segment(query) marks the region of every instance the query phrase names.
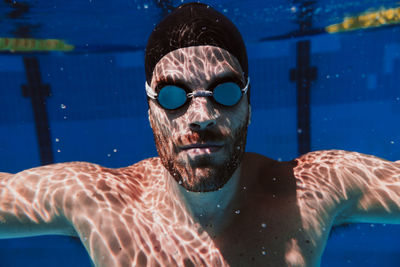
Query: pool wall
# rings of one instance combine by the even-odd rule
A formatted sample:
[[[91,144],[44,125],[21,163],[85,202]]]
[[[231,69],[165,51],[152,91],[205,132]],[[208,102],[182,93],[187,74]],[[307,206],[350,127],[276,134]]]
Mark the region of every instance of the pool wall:
[[[50,85],[51,96],[46,98],[51,140],[51,151],[55,162],[78,161],[94,162],[109,167],[122,167],[156,155],[152,133],[147,118],[147,106],[144,87],[143,52],[117,53],[71,55],[54,53],[49,55],[25,55],[37,57],[40,67],[42,82]],[[317,78],[311,85],[311,150],[340,149],[362,152],[391,160],[400,160],[400,39],[399,28],[391,27],[365,32],[361,31],[334,35],[323,34],[311,38],[311,65],[317,67]],[[248,44],[251,86],[252,122],[249,128],[247,150],[280,160],[289,160],[298,156],[297,147],[298,132],[296,106],[296,84],[289,79],[289,70],[296,67],[296,39],[280,41]],[[21,86],[28,84],[22,55],[0,55],[0,171],[13,173],[40,165],[38,141],[30,98],[23,96]],[[334,229],[320,266],[400,266],[400,249],[398,245],[400,230],[399,226],[365,224],[358,224]],[[0,240],[0,266],[91,266],[87,255],[77,239],[66,237],[46,237]]]

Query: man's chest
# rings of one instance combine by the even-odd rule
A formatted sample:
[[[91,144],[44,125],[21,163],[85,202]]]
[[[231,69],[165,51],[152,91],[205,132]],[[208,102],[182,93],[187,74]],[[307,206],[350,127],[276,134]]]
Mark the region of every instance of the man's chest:
[[[222,266],[224,261],[231,266],[311,266],[318,261],[322,252],[328,233],[320,236],[317,240],[310,229],[304,229],[299,211],[295,203],[289,204],[294,200],[281,196],[273,196],[278,199],[275,203],[270,199],[258,199],[246,201],[244,205],[236,206],[230,206],[224,211],[227,221],[221,231],[215,233],[213,229],[214,225],[211,219],[207,225],[197,223],[181,206],[172,204],[169,208],[154,210],[144,213],[142,222],[147,222],[141,227],[147,231],[138,231],[137,234],[139,242],[147,242],[146,246],[150,248],[151,253],[146,252],[149,256],[163,259],[171,265],[187,265],[191,262],[194,266],[203,265]]]
[[[249,205],[241,208],[239,215],[235,213],[229,224],[215,241],[217,246],[225,258],[231,266],[313,266],[320,258],[328,236],[328,232],[316,236],[314,230],[304,228],[303,221],[297,207],[290,199],[282,197],[279,201],[273,202],[268,205],[263,204],[259,201],[250,201]],[[264,203],[268,203],[269,200],[264,199]]]

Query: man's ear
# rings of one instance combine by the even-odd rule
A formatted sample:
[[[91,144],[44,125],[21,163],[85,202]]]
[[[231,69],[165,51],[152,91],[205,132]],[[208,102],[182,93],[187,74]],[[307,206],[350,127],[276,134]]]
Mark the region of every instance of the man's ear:
[[[251,117],[252,113],[251,106],[249,103],[249,112],[248,125],[247,125],[248,127],[251,123]]]

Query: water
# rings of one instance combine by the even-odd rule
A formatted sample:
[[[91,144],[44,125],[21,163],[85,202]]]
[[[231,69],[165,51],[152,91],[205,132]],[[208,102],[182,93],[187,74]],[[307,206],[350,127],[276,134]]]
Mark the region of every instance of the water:
[[[288,33],[296,33],[299,29],[299,21],[311,21],[311,29],[322,29],[329,25],[342,22],[345,16],[354,16],[368,10],[396,8],[400,4],[395,1],[315,1],[303,20],[298,18],[303,8],[300,1],[205,1],[232,19],[242,33],[248,49],[250,72],[252,84],[251,99],[253,115],[248,135],[247,151],[257,152],[279,160],[288,160],[297,156],[297,135],[304,130],[297,127],[296,84],[289,79],[291,69],[296,67],[296,43],[300,40],[311,40],[311,66],[317,67],[317,76],[311,87],[311,150],[337,148],[371,154],[391,160],[400,160],[400,89],[400,27],[394,26],[336,34],[304,34],[297,38],[289,38]],[[29,54],[38,58],[43,83],[50,85],[51,96],[46,98],[51,138],[50,146],[54,162],[77,161],[88,161],[111,167],[126,166],[156,154],[151,130],[148,126],[144,87],[143,50],[151,30],[168,8],[159,8],[156,1],[89,1],[54,1],[0,2],[0,37],[18,38],[59,39],[75,46],[73,51],[66,53],[61,52]],[[0,171],[14,172],[41,165],[38,141],[30,98],[23,97],[21,86],[27,84],[23,59],[26,54],[5,52],[0,55]],[[400,228],[392,225],[358,224],[334,229],[320,266],[398,266],[400,262],[398,243]],[[86,253],[77,239],[51,236],[0,241],[0,266],[91,266]],[[182,1],[170,1],[174,7]],[[259,41],[266,39],[278,39],[274,41]]]

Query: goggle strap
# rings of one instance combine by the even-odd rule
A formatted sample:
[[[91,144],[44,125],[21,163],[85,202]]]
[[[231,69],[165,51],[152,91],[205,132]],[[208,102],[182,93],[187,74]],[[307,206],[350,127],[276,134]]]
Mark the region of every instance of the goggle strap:
[[[243,94],[246,94],[248,90],[250,82],[250,77],[248,77],[246,85],[242,90]]]
[[[157,92],[156,94],[153,89],[148,85],[147,81],[146,80],[145,85],[146,93],[148,97],[155,100],[157,96]]]

